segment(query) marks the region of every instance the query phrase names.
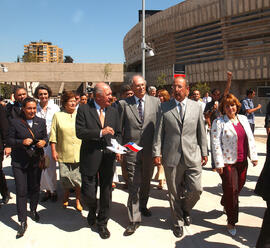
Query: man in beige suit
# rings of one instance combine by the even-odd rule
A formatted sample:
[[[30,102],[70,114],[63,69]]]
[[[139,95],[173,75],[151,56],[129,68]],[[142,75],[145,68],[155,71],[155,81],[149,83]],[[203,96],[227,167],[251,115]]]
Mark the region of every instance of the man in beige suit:
[[[123,162],[127,168],[128,176],[128,188],[129,194],[127,206],[130,223],[124,234],[126,236],[133,234],[139,226],[141,221],[141,214],[145,216],[151,216],[151,211],[147,208],[147,204],[149,196],[150,186],[150,181],[152,177],[154,167],[152,159],[152,149],[154,133],[156,125],[156,119],[160,103],[158,98],[150,96],[146,94],[146,83],[143,77],[139,75],[135,75],[132,79],[132,88],[134,95],[119,102],[119,108],[121,125],[122,139],[123,144],[129,142],[133,142],[144,148],[137,153],[133,152],[129,152],[123,156]]]
[[[159,113],[157,127],[154,138],[153,151],[154,163],[158,165],[162,161],[165,171],[166,180],[168,187],[169,198],[171,209],[173,224],[173,232],[176,237],[182,237],[183,233],[183,225],[191,225],[190,211],[199,199],[202,191],[201,186],[201,177],[202,165],[207,164],[207,142],[202,110],[198,103],[187,98],[190,90],[185,78],[179,77],[174,79],[173,88],[173,94],[174,98],[167,102],[162,103]]]

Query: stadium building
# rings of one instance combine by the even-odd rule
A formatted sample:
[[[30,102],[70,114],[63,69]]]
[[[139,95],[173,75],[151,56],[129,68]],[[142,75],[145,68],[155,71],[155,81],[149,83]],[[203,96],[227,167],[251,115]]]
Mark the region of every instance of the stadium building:
[[[254,88],[257,92],[256,102],[266,105],[270,92],[270,0],[187,0],[162,11],[158,12],[146,18],[145,22],[146,28],[146,43],[155,50],[155,56],[146,58],[146,79],[149,85],[156,85],[158,76],[165,75],[167,84],[171,84],[174,74],[185,73],[190,83],[204,82],[209,83],[210,87],[224,89],[226,78],[226,73],[229,69],[233,74],[233,81],[231,91],[240,98],[244,97],[247,88]],[[141,72],[142,52],[141,46],[142,38],[142,23],[138,22],[124,37],[124,48],[127,70],[131,72]]]

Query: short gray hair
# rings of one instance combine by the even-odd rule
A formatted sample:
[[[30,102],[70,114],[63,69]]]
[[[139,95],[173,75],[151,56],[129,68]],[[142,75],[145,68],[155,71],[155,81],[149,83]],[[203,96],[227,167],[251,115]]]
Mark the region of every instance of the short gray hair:
[[[152,86],[149,86],[148,91],[149,92],[151,92],[153,90],[157,90],[156,87]]]
[[[104,82],[100,82],[98,83],[97,83],[93,89],[93,93],[94,97],[95,98],[97,94],[101,94],[104,92],[104,88],[103,87],[101,87],[105,85],[110,86]]]

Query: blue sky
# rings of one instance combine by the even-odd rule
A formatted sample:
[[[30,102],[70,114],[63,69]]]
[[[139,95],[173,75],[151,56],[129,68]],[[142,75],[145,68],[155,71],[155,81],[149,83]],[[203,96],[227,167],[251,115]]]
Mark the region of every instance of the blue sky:
[[[73,58],[75,63],[124,63],[123,42],[124,35],[138,22],[138,11],[142,6],[142,0],[46,0],[0,0],[0,14],[1,18],[0,37],[0,62],[12,62],[16,61],[17,55],[23,56],[24,45],[32,41],[42,40],[51,42],[64,50],[64,55],[69,55]],[[146,9],[163,10],[183,1],[179,0],[145,0]]]

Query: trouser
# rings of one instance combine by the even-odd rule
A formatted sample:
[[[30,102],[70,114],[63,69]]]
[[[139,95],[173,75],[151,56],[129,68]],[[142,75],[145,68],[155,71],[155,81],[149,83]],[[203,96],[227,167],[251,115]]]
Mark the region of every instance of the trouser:
[[[128,175],[126,165],[127,164],[122,162],[124,161],[121,161],[120,164],[121,164],[122,176],[126,184],[128,181]]]
[[[249,123],[253,134],[254,134],[255,128],[255,124]]]
[[[4,175],[2,164],[3,160],[3,153],[0,153],[0,192],[3,198],[7,196],[8,192],[8,189],[5,177],[5,173]]]
[[[268,200],[267,203],[267,208],[265,212],[261,229],[259,237],[256,244],[256,248],[270,248],[270,200]]]
[[[169,199],[171,211],[173,225],[178,226],[184,226],[184,220],[183,218],[185,214],[188,215],[199,199],[202,192],[201,183],[201,174],[202,170],[201,165],[194,167],[187,167],[181,157],[181,161],[179,165],[175,167],[164,166],[165,171],[166,181],[168,188]]]
[[[238,221],[238,215],[239,209],[238,198],[239,194],[242,189],[244,185],[246,180],[247,168],[248,164],[247,160],[243,162],[238,162],[234,164],[230,164],[226,165],[223,169],[223,174],[221,174],[223,193],[222,200],[221,198],[221,203],[224,207],[227,215],[227,218],[228,224],[235,225]]]
[[[150,182],[153,175],[154,167],[152,160],[152,156],[144,155],[143,150],[137,153],[131,152],[123,157],[123,161],[126,165],[128,176],[128,191],[129,193],[127,205],[128,210],[128,214],[130,222],[141,222],[141,217],[140,208],[146,208],[149,197],[150,187]]]
[[[41,170],[38,166],[34,166],[31,164],[26,168],[24,169],[20,167],[12,167],[15,180],[16,190],[16,203],[17,207],[18,219],[21,222],[26,221],[27,217],[27,197],[31,198],[30,199],[30,210],[34,212],[37,208],[38,203],[39,199],[40,185]]]
[[[112,192],[112,181],[114,172],[113,168],[113,164],[114,156],[108,155],[103,155],[103,157],[100,166],[96,175],[91,176],[83,174],[81,175],[82,177],[81,195],[82,199],[87,205],[89,209],[88,217],[87,218],[94,221],[97,217],[97,224],[101,226],[107,225],[110,213],[111,200]],[[97,196],[96,198],[97,189],[98,183],[100,187],[99,210],[98,215],[96,218],[97,204]]]

